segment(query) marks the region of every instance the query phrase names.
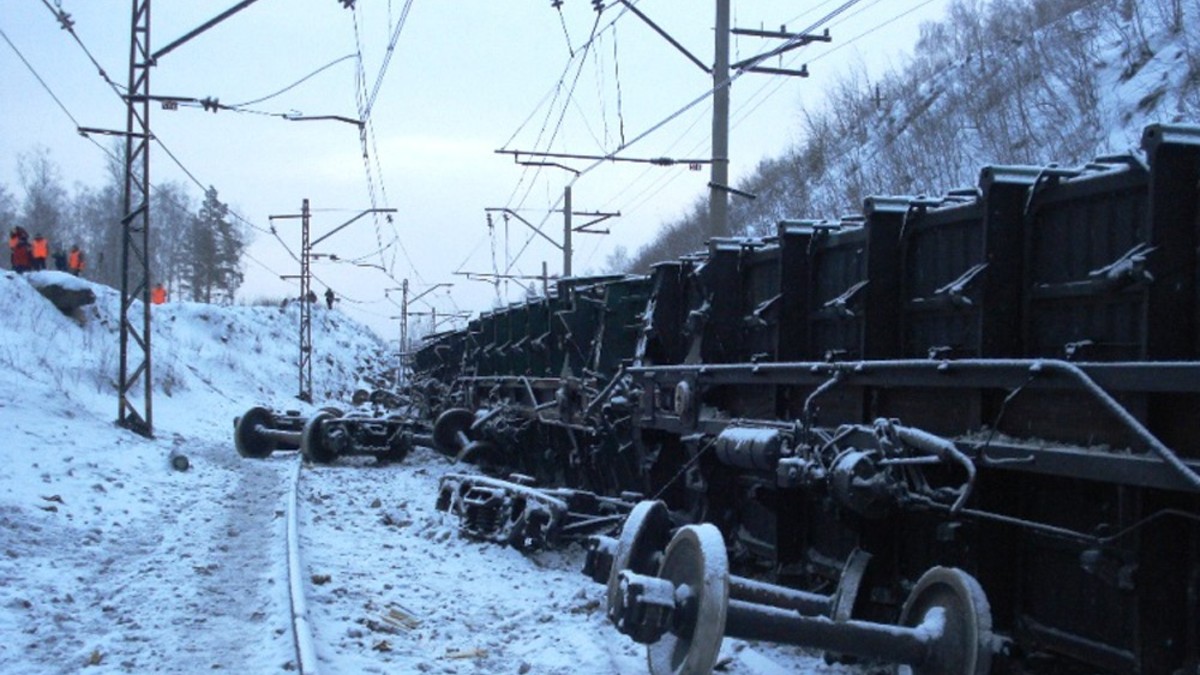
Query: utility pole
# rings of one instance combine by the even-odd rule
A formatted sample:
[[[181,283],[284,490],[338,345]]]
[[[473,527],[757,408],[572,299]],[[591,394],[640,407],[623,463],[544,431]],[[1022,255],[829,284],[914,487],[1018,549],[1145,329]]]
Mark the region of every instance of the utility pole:
[[[312,308],[316,297],[311,288],[311,260],[315,255],[311,249],[367,214],[384,212],[391,213],[397,209],[367,209],[310,243],[310,229],[311,213],[309,200],[305,198],[302,202],[301,214],[270,215],[269,220],[299,218],[302,222],[301,253],[300,257],[301,269],[299,277],[301,285],[300,296],[300,314],[299,399],[309,403],[313,402],[312,371]],[[283,279],[295,278],[291,275],[281,275]]]
[[[617,0],[629,11],[648,25],[700,69],[711,75],[713,86],[712,146],[709,205],[710,228],[713,234],[722,235],[728,231],[728,192],[752,199],[751,194],[734,189],[729,185],[729,110],[731,79],[729,71],[747,72],[808,77],[807,67],[797,70],[761,67],[757,65],[766,59],[818,41],[831,42],[828,30],[823,35],[789,34],[784,27],[777,31],[730,29],[730,0],[716,0],[715,19],[714,65],[711,70],[635,5],[631,0]],[[730,63],[730,33],[756,37],[786,39],[787,43],[774,49],[736,63]],[[572,158],[568,155],[550,155],[544,152],[543,157]],[[673,163],[666,159],[652,162],[667,165]],[[689,161],[693,165],[701,162]]]
[[[301,218],[302,222],[301,289],[300,318],[300,383],[298,399],[312,404],[312,304],[311,273],[311,257],[310,234],[311,214],[309,201],[306,197],[302,203]]]
[[[562,210],[564,216],[563,239],[561,243],[555,240],[541,229],[520,215],[513,209],[501,207],[489,207],[484,209],[489,215],[494,212],[501,212],[506,220],[511,217],[516,219],[552,245],[563,252],[563,277],[572,276],[573,242],[573,233],[598,234],[606,235],[611,233],[608,229],[599,230],[590,228],[608,219],[621,216],[620,212],[585,212],[572,210],[572,194],[570,184],[564,188],[564,206]],[[547,276],[543,268],[543,275],[536,277],[530,277],[518,275],[503,275],[466,273],[470,276],[500,278],[524,278],[541,279]],[[580,225],[574,225],[573,216],[587,217],[591,219]]]
[[[306,198],[302,200],[302,206],[300,214],[270,216],[269,220],[301,218],[301,254],[300,259],[301,269],[298,277],[300,281],[300,299],[299,356],[299,390],[297,398],[306,402],[312,403],[312,368],[311,357],[312,353],[311,320],[312,303],[308,300],[311,289],[310,248],[310,227],[311,213],[309,200]],[[281,275],[283,279],[298,278],[292,275]]]
[[[729,153],[728,149],[730,88],[729,79],[730,25],[730,0],[716,0],[715,52],[713,74],[712,160],[709,211],[711,232],[722,235],[728,232],[728,219]]]
[[[407,277],[402,284],[402,302],[400,342],[401,349],[400,354],[401,372],[403,373],[407,365],[409,347],[408,342],[408,303],[409,283]]]
[[[153,138],[150,129],[150,71],[161,57],[257,1],[244,0],[155,52],[150,52],[151,0],[132,0],[132,9],[128,87],[125,95],[127,122],[124,132],[91,130],[125,137],[122,232],[120,329],[119,334],[118,425],[147,437],[153,437],[152,368],[149,260],[150,224],[150,142]],[[142,407],[140,412],[131,397],[140,379],[142,386]],[[141,317],[135,317],[134,304],[141,300]]]
[[[444,323],[456,319],[466,319],[473,315],[469,312],[457,312],[443,313],[439,314],[435,308],[431,308],[430,312],[416,311],[409,312],[409,316],[427,316],[431,317],[431,332],[437,332],[439,323]]]
[[[409,298],[409,279],[403,279],[401,287],[385,289],[385,293],[398,290],[402,292],[401,314],[390,318],[400,320],[397,385],[400,386],[402,379],[401,375],[407,366],[409,349],[408,324],[410,315],[423,315],[423,312],[410,312],[409,306],[422,298],[429,293],[439,288],[453,286],[452,283],[444,282],[433,284],[413,297]],[[436,309],[434,309],[434,317],[436,317]]]
[[[572,189],[569,183],[564,189],[564,204],[563,211],[564,215],[563,252],[563,277],[572,277],[572,259],[573,255],[572,244]]]
[[[153,437],[150,291],[148,253],[150,219],[149,215],[150,123],[149,115],[150,71],[154,61],[150,54],[150,0],[133,0],[125,141],[125,170],[123,190],[121,304],[119,360],[120,371],[118,380],[119,400],[118,425],[147,437]],[[140,378],[142,382],[142,410],[141,414],[130,398]],[[142,305],[139,329],[133,315],[134,302],[140,298]]]

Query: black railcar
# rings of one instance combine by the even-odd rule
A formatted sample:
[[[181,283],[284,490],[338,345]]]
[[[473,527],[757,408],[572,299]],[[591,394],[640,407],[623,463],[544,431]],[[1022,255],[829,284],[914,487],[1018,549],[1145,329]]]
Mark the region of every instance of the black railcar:
[[[635,490],[664,501],[635,511],[619,541],[597,545],[596,560],[611,559],[609,613],[623,630],[652,645],[652,670],[704,669],[715,655],[702,638],[725,634],[781,640],[905,663],[918,672],[1002,672],[1012,664],[1073,663],[1108,672],[1195,673],[1200,665],[1200,296],[1200,127],[1147,127],[1141,153],[1099,159],[1083,167],[987,167],[976,187],[935,198],[868,198],[862,216],[834,221],[786,221],[770,239],[715,239],[704,253],[657,265],[650,276],[561,284],[542,322],[510,320],[508,337],[471,328],[466,336],[434,340],[419,359],[457,376],[458,402],[474,416],[459,422],[513,468],[601,492]],[[770,575],[775,583],[764,585],[722,572],[727,549],[732,567]],[[456,338],[468,343],[460,365],[432,358]],[[668,543],[671,526],[711,522],[721,534],[686,526]],[[536,369],[530,345],[539,341],[547,356]],[[487,426],[501,419],[506,435]]]

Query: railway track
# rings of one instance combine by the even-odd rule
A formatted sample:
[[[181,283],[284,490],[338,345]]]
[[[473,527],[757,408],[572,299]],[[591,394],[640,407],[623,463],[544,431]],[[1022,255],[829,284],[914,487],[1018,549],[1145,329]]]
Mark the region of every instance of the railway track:
[[[459,519],[436,509],[439,480],[463,468],[431,450],[419,448],[402,464],[376,465],[368,458],[351,458],[333,465],[304,465],[298,454],[271,458],[281,473],[282,515],[287,521],[287,598],[280,594],[279,611],[287,611],[294,656],[288,657],[299,673],[402,672],[527,672],[593,675],[642,675],[647,671],[643,653],[611,630],[604,615],[603,590],[579,574],[585,551],[576,546],[520,554],[512,549],[460,535]],[[733,641],[723,653],[733,675],[750,675],[786,667],[797,673],[817,672],[817,658]],[[855,675],[861,671],[849,669],[828,671]]]
[[[305,582],[300,559],[299,530],[297,520],[297,495],[301,478],[303,464],[298,454],[293,461],[292,475],[289,484],[286,513],[287,525],[286,550],[287,560],[290,620],[293,632],[293,641],[296,652],[297,669],[300,675],[315,675],[319,672],[308,612],[308,607],[305,590]]]

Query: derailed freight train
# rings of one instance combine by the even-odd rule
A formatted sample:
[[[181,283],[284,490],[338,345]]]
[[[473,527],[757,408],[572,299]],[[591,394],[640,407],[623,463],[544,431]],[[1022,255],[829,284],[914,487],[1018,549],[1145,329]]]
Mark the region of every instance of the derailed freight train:
[[[618,540],[596,539],[589,563],[595,579],[609,584],[608,613],[621,631],[646,644],[652,672],[708,672],[722,635],[809,645],[833,656],[899,663],[919,673],[1081,672],[1200,673],[1200,127],[1156,125],[1145,129],[1142,152],[1102,158],[1083,167],[987,167],[976,188],[936,198],[868,198],[861,219],[781,222],[774,238],[716,240],[702,253],[657,265],[649,276],[562,280],[553,295],[481,316],[461,331],[433,336],[415,357],[417,380],[440,416],[435,435],[445,449],[502,473],[523,473],[539,483],[649,499],[635,506]]]

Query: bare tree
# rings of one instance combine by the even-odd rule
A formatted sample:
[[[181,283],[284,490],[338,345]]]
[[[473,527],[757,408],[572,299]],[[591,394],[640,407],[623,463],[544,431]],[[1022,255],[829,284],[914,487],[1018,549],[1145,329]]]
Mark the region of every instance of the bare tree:
[[[63,186],[60,170],[50,157],[50,151],[41,145],[29,152],[18,155],[18,173],[25,195],[18,222],[32,235],[41,234],[49,238],[53,242],[64,224],[69,207],[66,190]]]

